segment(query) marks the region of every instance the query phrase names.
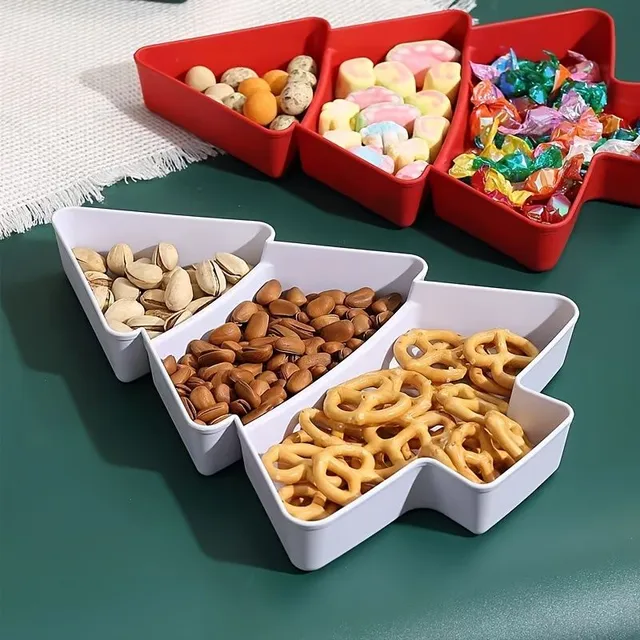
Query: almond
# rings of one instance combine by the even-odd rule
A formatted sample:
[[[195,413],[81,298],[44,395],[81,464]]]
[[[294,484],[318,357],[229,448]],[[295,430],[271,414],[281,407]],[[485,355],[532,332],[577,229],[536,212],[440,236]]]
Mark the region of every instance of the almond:
[[[344,303],[346,306],[365,309],[371,305],[375,298],[375,291],[369,287],[364,287],[352,292],[346,296]]]
[[[341,320],[324,327],[320,332],[320,335],[328,342],[332,341],[345,342],[354,336],[354,324],[349,320]]]
[[[213,345],[219,346],[226,341],[230,341],[239,342],[242,337],[242,333],[238,325],[232,322],[227,322],[210,332],[207,339]]]
[[[258,304],[266,306],[279,298],[282,292],[282,286],[278,280],[272,279],[264,284],[258,291],[255,296],[255,300]]]
[[[251,316],[246,327],[245,326],[244,335],[245,339],[249,341],[266,336],[269,324],[269,317],[268,313],[262,311],[258,311]]]
[[[305,311],[311,319],[326,315],[332,312],[336,304],[334,299],[327,295],[320,295],[320,296],[307,304]]]

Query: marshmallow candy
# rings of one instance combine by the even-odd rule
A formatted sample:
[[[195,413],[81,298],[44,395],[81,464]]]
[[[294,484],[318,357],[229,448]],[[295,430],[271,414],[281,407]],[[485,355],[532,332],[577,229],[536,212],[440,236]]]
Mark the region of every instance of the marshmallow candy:
[[[322,108],[319,118],[319,133],[323,134],[328,131],[335,130],[353,130],[351,120],[358,114],[359,108],[357,104],[343,99],[338,99],[331,102],[325,103]]]
[[[456,62],[442,62],[430,68],[426,73],[423,89],[428,90],[436,90],[445,94],[451,102],[455,101],[461,81],[461,65]]]
[[[323,135],[324,138],[346,149],[350,149],[361,145],[361,138],[359,133],[351,130],[328,130]]]
[[[402,62],[389,61],[375,65],[374,70],[376,81],[376,85],[382,86],[393,91],[403,97],[416,93],[416,88],[415,79],[411,71]]]
[[[409,68],[414,75],[417,87],[422,87],[426,73],[431,67],[440,62],[448,62],[460,60],[460,52],[446,42],[438,40],[425,40],[398,44],[389,51],[386,57],[386,61],[396,61],[401,62]]]
[[[428,161],[430,154],[428,144],[422,138],[412,138],[408,140],[392,146],[389,148],[388,155],[394,159],[396,171],[400,170],[411,163],[418,160]]]
[[[422,115],[442,116],[448,119],[452,117],[452,109],[450,100],[446,95],[438,91],[432,90],[424,90],[406,98],[406,102],[418,108]]]
[[[387,121],[394,122],[406,128],[410,134],[413,129],[413,123],[415,119],[421,115],[420,111],[417,107],[405,104],[399,105],[395,105],[387,103],[371,105],[363,110],[356,116],[355,122],[357,131],[372,124]]]
[[[349,148],[349,151],[371,164],[381,169],[387,173],[393,174],[394,170],[394,160],[387,155],[383,155],[377,150],[369,146],[357,146],[355,147]]]
[[[370,59],[363,57],[361,58],[355,58],[344,61],[340,66],[336,83],[335,96],[341,99],[346,98],[351,92],[366,89],[376,84],[376,78],[374,72],[374,64]]]
[[[396,178],[403,180],[413,180],[421,177],[425,170],[428,165],[426,161],[421,160],[417,160],[406,165],[396,173]]]
[[[429,146],[430,150],[430,156],[429,161],[433,163],[438,153],[451,123],[445,118],[441,116],[420,116],[414,123],[413,137],[425,140]]]
[[[406,128],[394,122],[386,121],[375,123],[361,129],[360,132],[362,139],[364,145],[370,145],[382,149],[386,152],[390,145],[402,142],[408,139],[408,134]]]
[[[392,104],[403,104],[403,98],[394,92],[382,86],[374,86],[363,90],[351,92],[346,99],[357,104],[361,110],[373,104],[389,103]]]

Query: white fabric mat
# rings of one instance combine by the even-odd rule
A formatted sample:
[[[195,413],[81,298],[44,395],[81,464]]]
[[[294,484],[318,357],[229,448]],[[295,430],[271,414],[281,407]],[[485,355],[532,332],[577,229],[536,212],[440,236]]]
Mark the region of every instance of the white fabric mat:
[[[148,44],[203,35],[312,15],[327,18],[334,27],[450,8],[473,9],[476,0],[369,0],[365,3],[330,0],[243,0],[186,0],[182,5],[144,0],[1,0],[0,5],[0,58],[3,67],[0,85],[0,237],[25,230],[38,223],[49,221],[55,209],[101,199],[101,189],[124,178],[149,179],[162,176],[216,153],[214,148],[146,111],[142,102],[132,55],[138,47]]]

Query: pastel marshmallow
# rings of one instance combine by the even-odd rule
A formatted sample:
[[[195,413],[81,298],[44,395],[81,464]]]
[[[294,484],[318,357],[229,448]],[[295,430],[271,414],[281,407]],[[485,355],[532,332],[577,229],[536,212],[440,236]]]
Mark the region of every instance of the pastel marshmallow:
[[[395,174],[397,179],[406,180],[413,180],[418,178],[422,176],[428,165],[427,161],[421,160],[417,160],[406,165]]]
[[[355,129],[359,130],[372,124],[387,121],[394,122],[406,128],[410,134],[413,129],[413,123],[421,114],[420,110],[415,106],[405,104],[399,105],[395,105],[387,103],[371,105],[360,112],[355,119]]]
[[[420,138],[413,138],[390,147],[387,154],[394,159],[396,172],[400,170],[411,163],[418,160],[424,161],[428,161],[430,153],[429,147],[426,141]]]
[[[450,126],[450,122],[445,118],[441,116],[430,116],[421,116],[415,120],[414,125],[413,137],[425,140],[429,146],[430,150],[430,162],[434,161],[441,147],[448,130]]]
[[[322,107],[319,119],[318,130],[320,134],[333,130],[353,130],[352,120],[359,112],[359,108],[357,104],[343,99],[338,99],[331,102],[325,103]]]
[[[452,115],[452,107],[449,99],[443,92],[432,90],[423,90],[405,99],[406,103],[417,107],[422,115],[441,116],[450,119]]]
[[[440,62],[444,62],[459,61],[461,52],[442,40],[426,40],[398,44],[389,51],[386,57],[386,61],[396,61],[401,62],[408,67],[414,75],[417,87],[422,87],[426,73],[431,67]]]
[[[423,90],[436,90],[445,94],[451,102],[455,101],[457,96],[461,80],[461,65],[456,62],[442,62],[432,67],[426,72]]]
[[[349,149],[353,154],[361,158],[367,162],[377,167],[390,174],[394,173],[395,164],[393,159],[387,155],[382,154],[373,148],[368,146],[357,146]]]
[[[408,133],[405,127],[391,121],[384,121],[375,123],[361,129],[360,133],[362,137],[363,144],[370,145],[383,149],[384,153],[393,144],[397,144],[408,139]]]
[[[403,104],[403,98],[394,92],[382,86],[374,86],[363,90],[351,92],[347,97],[346,100],[356,103],[361,110],[373,104],[389,103],[392,104]]]
[[[347,149],[361,145],[361,137],[359,133],[351,130],[329,130],[324,133],[323,137],[337,145]]]
[[[400,62],[392,61],[387,61],[375,65],[374,70],[377,85],[387,88],[403,97],[416,93],[416,86],[415,79],[410,69]]]
[[[358,90],[364,90],[376,84],[376,78],[374,72],[374,63],[368,58],[363,57],[361,58],[355,58],[344,61],[339,68],[335,91],[336,98],[344,99],[351,93]]]

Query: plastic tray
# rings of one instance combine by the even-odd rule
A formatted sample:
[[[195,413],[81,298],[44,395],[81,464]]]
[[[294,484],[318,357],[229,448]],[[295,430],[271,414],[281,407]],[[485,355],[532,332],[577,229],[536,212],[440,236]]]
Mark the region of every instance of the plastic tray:
[[[614,21],[607,13],[594,9],[583,9],[472,28],[470,16],[460,11],[446,11],[331,30],[325,21],[313,18],[230,33],[145,47],[135,54],[144,99],[147,107],[271,176],[280,177],[299,148],[301,164],[306,173],[398,225],[407,226],[413,224],[426,197],[431,193],[436,214],[535,271],[552,269],[561,256],[584,201],[602,199],[640,206],[640,192],[632,187],[640,173],[639,161],[608,154],[597,155],[565,221],[552,226],[533,222],[508,207],[496,202],[446,174],[454,157],[468,148],[467,129],[471,75],[468,60],[487,63],[513,47],[520,56],[540,59],[547,48],[561,57],[572,48],[599,62],[609,89],[609,111],[632,120],[640,115],[640,84],[619,81],[613,77],[615,50]],[[401,181],[320,137],[315,131],[321,104],[331,99],[338,66],[345,59],[364,55],[379,61],[390,47],[404,41],[433,38],[446,40],[462,51],[463,74],[460,92],[449,132],[435,163],[416,181]],[[288,59],[300,53],[310,53],[320,62],[320,75],[314,99],[301,124],[282,132],[271,132],[189,88],[181,80],[185,72],[195,64],[209,65],[217,74],[232,65],[251,65],[259,72],[286,65]]]
[[[153,381],[199,473],[211,475],[242,457],[248,474],[293,564],[304,570],[315,570],[341,555],[410,509],[431,508],[440,511],[474,533],[483,533],[511,511],[555,471],[560,462],[573,413],[569,406],[539,393],[563,365],[579,310],[566,297],[550,294],[424,282],[427,266],[421,258],[412,255],[276,242],[272,228],[259,223],[92,209],[65,209],[54,214],[54,225],[64,269],[118,378],[129,381],[151,369]],[[476,485],[429,459],[418,460],[327,520],[308,523],[295,520],[285,511],[259,456],[296,426],[296,416],[301,409],[319,404],[326,389],[367,371],[394,365],[391,348],[397,336],[414,327],[447,327],[465,334],[501,325],[530,338],[542,352],[517,378],[508,414],[522,424],[536,448],[490,485]],[[270,278],[278,278],[285,288],[296,285],[308,292],[338,287],[349,291],[367,285],[384,294],[397,290],[407,301],[387,323],[346,360],[274,410],[244,427],[235,416],[213,426],[199,426],[190,420],[161,362],[169,354],[181,356],[190,340],[201,337],[225,321],[232,308],[251,297]],[[113,333],[106,325],[70,249],[81,244],[105,251],[115,242],[127,240],[135,250],[149,250],[160,240],[174,242],[180,252],[182,264],[208,257],[215,249],[234,251],[257,265],[240,283],[189,320],[151,341],[141,329],[131,337]]]

